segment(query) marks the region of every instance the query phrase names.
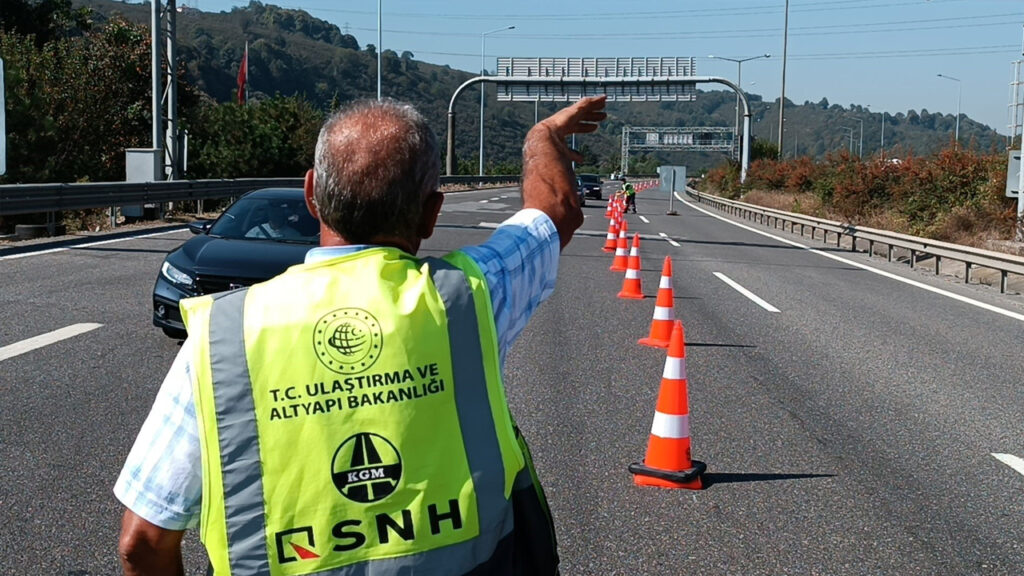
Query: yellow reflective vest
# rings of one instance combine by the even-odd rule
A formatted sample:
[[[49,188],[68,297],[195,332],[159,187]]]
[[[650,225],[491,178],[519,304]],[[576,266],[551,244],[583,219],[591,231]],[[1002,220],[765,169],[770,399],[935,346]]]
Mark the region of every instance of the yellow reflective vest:
[[[553,574],[558,571],[552,522],[526,447],[508,411],[500,374],[496,333],[486,279],[473,261],[462,253],[420,260],[394,248],[378,247],[317,263],[295,266],[274,279],[245,289],[185,300],[181,306],[193,351],[191,366],[203,466],[201,534],[217,576],[322,574],[337,575],[431,574]]]

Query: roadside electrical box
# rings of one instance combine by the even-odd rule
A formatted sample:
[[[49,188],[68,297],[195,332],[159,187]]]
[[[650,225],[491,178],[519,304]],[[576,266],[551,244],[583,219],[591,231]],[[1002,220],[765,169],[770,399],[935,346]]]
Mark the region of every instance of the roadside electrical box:
[[[164,156],[162,148],[130,148],[125,150],[126,168],[126,182],[151,182],[163,180]],[[129,218],[141,218],[144,214],[144,206],[140,205],[120,206],[122,215]]]
[[[1020,150],[1010,150],[1008,157],[1007,182],[1006,181],[1005,197],[1018,197],[1020,193],[1019,186],[1019,175],[1021,167],[1021,155]]]

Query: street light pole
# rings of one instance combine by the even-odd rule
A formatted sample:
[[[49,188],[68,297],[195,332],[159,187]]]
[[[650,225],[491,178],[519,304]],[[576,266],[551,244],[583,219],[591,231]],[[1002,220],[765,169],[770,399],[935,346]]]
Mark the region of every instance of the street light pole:
[[[857,121],[860,123],[859,132],[859,148],[858,157],[861,158],[863,157],[863,126],[864,124],[862,119],[847,115],[848,117]],[[851,134],[851,140],[852,138],[852,132]]]
[[[381,60],[382,58],[382,28],[381,30],[382,19],[381,15],[382,11],[382,0],[378,0],[378,7],[377,48],[377,99],[379,102],[382,98],[381,78],[382,70]]]
[[[742,63],[753,60],[764,58],[771,58],[769,53],[741,59],[737,59],[713,55],[708,56],[709,59],[717,59],[729,61],[737,63],[738,70],[737,81],[737,87],[742,91]],[[736,96],[735,113],[735,134],[734,138],[739,139],[739,116],[740,96],[738,92]]]
[[[781,85],[779,119],[779,126],[778,143],[779,157],[781,160],[783,147],[783,132],[782,128],[784,124],[785,81],[786,77],[786,69],[788,45],[788,18],[789,0],[785,1],[784,38]]]
[[[884,160],[884,142],[885,120],[885,116],[886,112],[883,110],[881,114],[881,130],[880,153],[880,160]]]
[[[957,114],[955,126],[955,143],[954,148],[958,148],[959,138],[959,130],[961,99],[962,83],[960,79],[941,74],[937,74],[938,77],[944,78],[956,82],[958,87],[957,110]]]
[[[841,129],[845,131],[850,131],[846,135],[848,142],[848,150],[852,156],[853,144],[853,135],[856,129],[852,127],[841,127]]]
[[[478,157],[479,161],[478,170],[478,176],[484,176],[484,121],[485,89],[486,83],[481,82],[480,88],[479,149]],[[503,31],[515,29],[515,25],[511,25],[481,33],[481,76],[485,76],[485,40],[487,35]]]

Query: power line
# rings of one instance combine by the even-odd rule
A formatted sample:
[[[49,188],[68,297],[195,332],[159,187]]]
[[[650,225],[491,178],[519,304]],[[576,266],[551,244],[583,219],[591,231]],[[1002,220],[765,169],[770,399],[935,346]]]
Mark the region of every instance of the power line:
[[[577,22],[639,20],[660,19],[675,16],[681,16],[689,20],[716,18],[724,16],[743,16],[777,14],[783,9],[782,4],[770,4],[760,3],[729,8],[711,8],[699,10],[632,11],[620,13],[603,12],[592,16],[576,13],[548,14],[460,14],[431,12],[427,13],[404,12],[393,16],[419,20],[430,19],[481,21],[555,21],[560,20]],[[919,6],[920,0],[892,1],[833,0],[803,3],[804,8],[794,6],[789,12],[800,12],[846,11]],[[368,11],[318,7],[314,9],[320,12],[361,15],[375,15],[375,12]],[[307,2],[302,5],[280,5],[294,9],[309,10]],[[932,0],[932,3],[962,2],[966,0]]]
[[[902,21],[873,24],[849,24],[791,28],[790,34],[796,36],[842,35],[918,31],[945,30],[1017,25],[1006,19],[1020,14],[1000,14],[998,15],[911,21]],[[722,39],[763,37],[768,38],[778,36],[779,32],[777,28],[753,28],[747,29],[712,30],[691,32],[646,33],[631,37],[631,42],[652,41],[678,39]],[[607,34],[591,33],[589,34],[518,34],[514,37],[518,40],[538,40],[561,41],[588,40],[607,40]],[[384,30],[391,34],[414,36],[476,37],[476,34],[465,32],[450,32],[392,29]],[[963,24],[964,20],[998,18],[998,22]],[[932,26],[912,26],[916,24],[929,22],[956,22],[956,24]],[[376,31],[376,28],[352,28],[363,31]]]
[[[910,50],[824,53],[796,54],[788,55],[788,59],[815,60],[878,58],[895,58],[953,56],[958,56],[1001,53],[1006,51],[1019,49],[1019,45],[1013,44],[985,46]],[[467,57],[479,58],[479,53],[439,52],[409,48],[410,51],[418,55]],[[704,61],[706,58],[697,58]]]

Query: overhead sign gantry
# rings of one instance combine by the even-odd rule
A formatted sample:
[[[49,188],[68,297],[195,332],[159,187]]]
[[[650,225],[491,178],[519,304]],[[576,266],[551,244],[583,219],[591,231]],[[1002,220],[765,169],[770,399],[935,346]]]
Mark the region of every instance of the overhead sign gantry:
[[[574,101],[585,97],[604,95],[611,101],[641,102],[692,101],[696,98],[696,85],[702,83],[717,83],[725,85],[734,90],[742,99],[744,114],[741,181],[745,179],[749,158],[749,133],[751,114],[747,98],[736,85],[726,79],[717,77],[695,76],[694,58],[515,58],[503,57],[498,59],[497,75],[488,77],[481,76],[467,80],[456,89],[449,103],[446,169],[448,175],[453,175],[454,161],[455,100],[464,89],[477,83],[492,83],[497,85],[499,101]]]

